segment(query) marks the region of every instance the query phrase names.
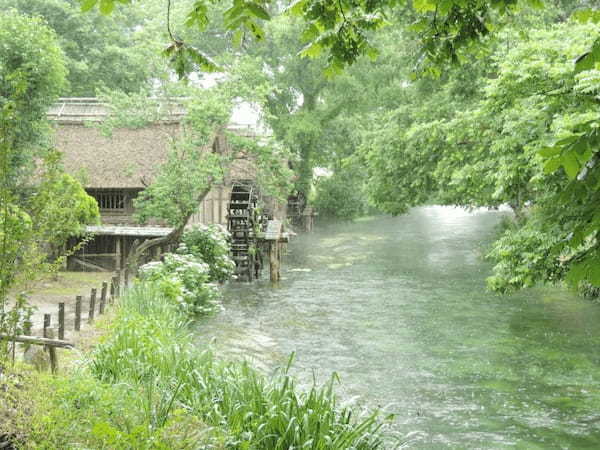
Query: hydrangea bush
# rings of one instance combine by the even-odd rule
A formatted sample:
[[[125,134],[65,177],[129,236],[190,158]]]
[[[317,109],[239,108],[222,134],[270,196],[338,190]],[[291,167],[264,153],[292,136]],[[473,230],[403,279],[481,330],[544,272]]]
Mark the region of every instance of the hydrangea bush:
[[[217,284],[210,281],[210,269],[208,265],[192,255],[183,255],[170,253],[165,255],[163,261],[151,262],[141,267],[138,274],[142,280],[153,281],[157,282],[163,294],[179,304],[181,308],[192,314],[199,313],[206,313],[214,310],[219,307],[219,293]]]
[[[181,254],[191,254],[208,264],[210,281],[217,282],[223,282],[229,279],[234,275],[235,263],[230,257],[230,233],[221,225],[197,225],[185,232],[182,238],[182,242],[176,253]]]
[[[218,225],[209,226],[195,226],[184,234],[182,241],[176,252],[165,254],[162,261],[151,262],[140,267],[139,276],[142,280],[157,282],[163,294],[177,303],[190,314],[211,312],[220,306],[218,284],[225,281],[233,275],[235,264],[229,256],[229,235],[226,229]]]

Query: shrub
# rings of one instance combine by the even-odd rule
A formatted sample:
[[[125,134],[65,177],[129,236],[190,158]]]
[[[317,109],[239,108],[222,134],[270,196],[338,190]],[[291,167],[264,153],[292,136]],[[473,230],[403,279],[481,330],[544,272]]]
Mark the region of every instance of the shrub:
[[[219,292],[216,284],[210,282],[210,269],[208,265],[192,255],[166,254],[162,262],[152,262],[140,267],[139,274],[140,278],[145,281],[155,282],[155,285],[165,297],[177,304],[189,314],[206,313],[215,310],[219,305]]]
[[[224,282],[231,278],[234,272],[235,264],[229,255],[230,250],[229,243],[230,236],[227,230],[221,225],[202,225],[193,227],[184,233],[181,244],[177,251],[180,254],[191,254],[200,259],[209,265],[209,273],[210,281]]]

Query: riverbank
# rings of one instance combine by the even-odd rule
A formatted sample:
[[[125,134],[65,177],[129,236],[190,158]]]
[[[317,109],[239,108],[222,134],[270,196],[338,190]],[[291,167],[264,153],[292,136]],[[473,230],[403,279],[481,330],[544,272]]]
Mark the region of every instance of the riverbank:
[[[12,377],[11,397],[15,400],[11,429],[2,433],[13,433],[19,445],[25,448],[154,448],[240,448],[289,449],[308,445],[314,449],[353,448],[373,449],[382,445],[376,414],[356,420],[351,409],[337,407],[332,381],[323,387],[300,392],[285,367],[270,378],[260,374],[245,362],[231,363],[216,359],[208,347],[199,348],[193,344],[189,329],[189,317],[184,310],[164,296],[156,283],[143,282],[135,285],[121,298],[114,316],[99,344],[93,351],[70,364],[68,371],[54,377],[26,371]]]

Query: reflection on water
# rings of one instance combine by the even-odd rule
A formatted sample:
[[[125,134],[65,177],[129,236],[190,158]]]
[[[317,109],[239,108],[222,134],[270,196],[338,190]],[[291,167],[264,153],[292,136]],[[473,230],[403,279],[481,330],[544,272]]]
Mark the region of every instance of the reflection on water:
[[[199,342],[215,338],[218,352],[233,358],[246,358],[265,371],[285,363],[290,352],[296,352],[295,372],[300,379],[310,383],[314,373],[321,382],[337,371],[343,381],[338,391],[343,399],[397,413],[393,428],[410,438],[410,448],[600,448],[600,308],[567,292],[550,289],[529,290],[508,298],[485,292],[485,279],[491,269],[480,257],[503,213],[480,211],[469,213],[454,208],[428,207],[414,210],[406,216],[324,227],[291,243],[279,285],[274,287],[267,282],[234,284],[227,289],[224,312],[197,324]]]

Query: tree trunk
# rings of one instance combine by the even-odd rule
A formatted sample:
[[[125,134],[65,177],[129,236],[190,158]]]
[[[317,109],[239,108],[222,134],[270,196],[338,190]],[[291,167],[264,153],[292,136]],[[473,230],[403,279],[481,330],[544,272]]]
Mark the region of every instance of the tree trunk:
[[[178,243],[182,236],[186,226],[189,220],[196,210],[192,211],[188,211],[182,219],[179,226],[175,228],[166,236],[156,238],[147,240],[136,246],[131,251],[127,258],[126,267],[133,273],[137,273],[138,264],[141,257],[145,252],[161,245],[174,244]],[[212,179],[207,186],[197,197],[196,204],[200,205],[203,200],[208,194],[212,188]]]

